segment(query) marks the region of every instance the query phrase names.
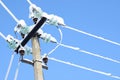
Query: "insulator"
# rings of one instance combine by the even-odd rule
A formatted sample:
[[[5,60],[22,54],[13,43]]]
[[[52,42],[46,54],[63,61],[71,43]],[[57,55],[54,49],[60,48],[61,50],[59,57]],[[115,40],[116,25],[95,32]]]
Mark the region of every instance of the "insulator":
[[[30,4],[29,11],[30,11],[29,18],[41,18],[42,16],[43,11],[42,11],[40,7],[38,7],[34,4],[32,4],[31,6]]]
[[[36,19],[40,19],[42,17],[46,17],[48,21],[46,22],[49,24],[56,26],[63,25],[61,26],[65,25],[64,22],[64,20],[62,18],[52,14],[48,15],[45,11],[44,13],[41,8],[36,6],[37,5],[34,4],[30,5],[29,10],[30,11],[29,14],[29,18],[33,18],[34,19],[35,18],[35,21],[33,20],[35,23],[37,22],[35,22],[36,20]]]
[[[45,64],[46,66],[48,62],[48,58],[46,54],[45,54],[42,59]]]
[[[40,29],[37,31],[38,37],[42,37],[41,36],[43,33],[42,29]]]
[[[14,31],[20,33],[25,34],[29,33],[29,28],[26,24],[24,20],[20,20],[17,24],[15,28],[14,27]]]
[[[28,54],[32,54],[32,48],[25,46],[25,54],[30,55]]]
[[[46,42],[51,42],[56,43],[57,41],[54,37],[49,34],[45,33],[43,33],[43,35],[42,33],[40,37]]]
[[[14,38],[10,35],[8,35],[6,39],[7,39],[8,42],[10,42],[14,40]]]
[[[44,33],[45,37],[45,39],[44,37],[45,42],[50,42],[51,35],[46,33]]]
[[[19,44],[19,41],[10,35],[8,35],[6,39],[7,39],[8,45],[10,48],[15,50]]]
[[[23,56],[25,54],[25,50],[22,46],[19,50],[20,55]]]
[[[64,20],[62,18],[52,14],[50,15],[49,15],[48,19],[48,23],[52,25],[59,26],[60,25],[64,25]]]

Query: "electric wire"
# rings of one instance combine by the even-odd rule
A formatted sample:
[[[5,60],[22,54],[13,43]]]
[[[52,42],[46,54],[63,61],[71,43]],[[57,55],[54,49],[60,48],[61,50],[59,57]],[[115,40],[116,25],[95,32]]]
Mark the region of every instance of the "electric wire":
[[[31,5],[32,5],[32,2],[29,0],[26,1]]]
[[[2,1],[3,0],[0,0],[0,3],[4,8],[12,17],[18,24],[19,21],[14,15],[7,7]]]
[[[105,38],[98,36],[92,34],[78,29],[68,26],[64,25],[63,27],[77,32],[90,36],[94,38],[96,38],[110,43],[120,46],[120,43],[114,42],[116,41],[109,40]]]
[[[3,6],[5,10],[9,13],[14,20],[18,23],[19,21],[16,17],[7,7],[4,3],[0,0],[1,5]],[[18,39],[16,32],[14,32],[17,39]],[[1,33],[0,32],[0,34],[1,34]],[[4,36],[3,35],[3,37],[4,37]]]
[[[50,57],[47,59],[51,60],[65,64],[75,67],[79,68],[90,71],[92,72],[101,74],[107,76],[118,79],[120,80],[120,77],[118,76],[113,75],[110,73],[105,72],[93,69],[87,67],[74,64],[69,62],[65,62],[65,61],[54,58]]]
[[[58,28],[58,30],[60,34],[60,39],[59,43],[61,44],[63,39],[63,34],[60,28]],[[46,55],[48,55],[52,54],[60,45],[58,43],[57,46],[53,49]]]
[[[17,67],[14,78],[14,80],[17,80],[18,75],[21,62],[19,60]]]
[[[90,52],[83,50],[78,47],[75,47],[63,44],[57,43],[58,44],[61,46],[75,50],[80,52],[94,56],[99,58],[113,62],[118,63],[120,64],[120,61],[112,59],[112,58],[101,56],[101,55]]]
[[[6,38],[0,31],[0,36],[4,39],[6,40]]]
[[[5,76],[5,79],[3,80],[8,80],[8,78],[10,71],[13,61],[15,54],[15,52],[13,52],[13,54],[11,56],[10,62],[8,67],[7,72]]]
[[[1,0],[0,1],[1,4],[7,12],[11,15],[14,20],[18,23],[19,21],[14,15],[7,7]],[[8,77],[11,67],[14,57],[15,53],[13,53],[11,57],[11,58],[8,68],[5,78],[5,80],[9,79],[8,78]],[[15,80],[17,80],[17,78],[19,70],[20,62],[18,64],[18,68],[16,69],[16,73],[14,79]],[[0,31],[0,36],[2,36],[6,41],[6,38]]]

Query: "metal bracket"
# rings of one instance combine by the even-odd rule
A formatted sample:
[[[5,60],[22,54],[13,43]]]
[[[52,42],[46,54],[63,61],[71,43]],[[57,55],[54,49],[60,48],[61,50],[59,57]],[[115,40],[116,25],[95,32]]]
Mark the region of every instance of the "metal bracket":
[[[37,62],[41,62],[42,64],[42,68],[48,70],[48,66],[47,66],[44,64],[43,64],[41,60],[32,60],[34,61],[27,59],[21,59],[20,61],[27,64],[34,66],[34,63]]]
[[[47,70],[48,70],[48,66],[43,63],[42,62],[42,60],[33,60],[33,63],[38,62],[40,62],[42,63],[42,68],[46,69]]]
[[[33,60],[33,63],[37,62],[41,62],[42,64],[42,60]]]
[[[33,61],[32,61],[28,59],[21,59],[20,61],[24,63],[29,64],[33,66],[34,65]]]

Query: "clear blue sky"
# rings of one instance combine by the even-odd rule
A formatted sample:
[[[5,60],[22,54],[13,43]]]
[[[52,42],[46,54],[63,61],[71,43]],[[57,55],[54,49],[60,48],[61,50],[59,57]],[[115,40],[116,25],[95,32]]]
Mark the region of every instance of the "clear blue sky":
[[[33,3],[42,8],[42,10],[50,14],[54,14],[63,17],[66,24],[74,28],[75,28],[106,38],[116,42],[120,43],[120,12],[120,0],[68,0],[31,0]],[[100,55],[109,57],[116,60],[120,61],[120,46],[109,43],[80,33],[67,29],[61,27],[63,34],[63,43],[69,45],[75,46],[87,51],[95,53]],[[106,72],[111,73],[116,76],[120,76],[120,64],[109,61],[99,58],[86,54],[62,47],[59,47],[55,52],[50,55],[50,57],[54,57],[57,59],[63,60],[69,62],[79,65]],[[43,70],[44,74],[45,80],[118,80],[113,78],[103,75],[85,70],[57,62],[49,60],[48,65],[49,69],[47,70]],[[33,25],[32,20],[28,18],[29,12],[29,5],[26,0],[3,0],[3,1],[6,5],[14,14],[19,20],[24,19],[28,25]],[[15,37],[14,31],[13,30],[16,24],[17,24],[12,17],[8,14],[4,8],[0,5],[0,32],[7,36],[9,34],[10,34]],[[0,39],[0,57],[1,55],[0,62],[0,80],[4,80],[5,75],[7,70],[11,55],[12,55],[12,50],[9,49],[5,40],[1,38]],[[19,74],[17,80],[34,80],[34,76],[33,67],[29,65],[21,63]],[[53,26],[45,25],[43,29],[43,31],[51,34],[58,40],[60,39],[58,30]],[[16,54],[13,62],[11,70],[9,75],[8,80],[13,80],[15,73],[15,72],[19,58],[19,55]],[[45,43],[45,42],[41,40],[41,44],[42,54],[47,53],[53,48],[57,45],[50,43]],[[30,55],[26,55],[25,58],[28,58],[32,60],[32,56]],[[31,46],[31,42],[30,40],[28,46]]]

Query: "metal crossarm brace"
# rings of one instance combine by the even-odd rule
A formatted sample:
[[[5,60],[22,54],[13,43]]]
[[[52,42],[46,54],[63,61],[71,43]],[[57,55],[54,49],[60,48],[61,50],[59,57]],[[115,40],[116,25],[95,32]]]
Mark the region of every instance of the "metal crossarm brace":
[[[29,40],[33,37],[40,27],[42,27],[42,25],[46,22],[47,18],[43,17],[41,19],[35,26],[31,31],[30,33],[29,31],[29,33],[24,39],[21,43],[16,49],[15,52],[19,53],[18,52],[18,51],[21,45],[22,46],[24,47]]]
[[[33,66],[34,66],[34,62],[36,61],[32,61],[27,59],[21,59],[20,61],[23,63],[29,64]],[[47,65],[42,64],[42,68],[48,70],[48,69]],[[40,61],[41,63],[43,62],[41,61]]]

